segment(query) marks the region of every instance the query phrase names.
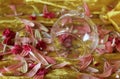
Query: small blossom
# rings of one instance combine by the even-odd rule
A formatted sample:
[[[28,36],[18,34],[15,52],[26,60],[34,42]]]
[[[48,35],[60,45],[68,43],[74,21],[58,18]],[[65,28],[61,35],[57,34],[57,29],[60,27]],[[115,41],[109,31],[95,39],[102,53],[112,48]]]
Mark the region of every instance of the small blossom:
[[[45,42],[42,40],[38,41],[38,43],[36,44],[36,48],[42,51],[46,49],[47,47],[46,42]]]
[[[5,38],[9,38],[8,37],[12,39],[15,38],[16,33],[10,30],[10,29],[6,29],[3,31],[3,35]]]
[[[32,15],[28,17],[32,20],[36,20],[37,18],[38,17]]]
[[[22,52],[23,48],[19,45],[15,45],[11,50],[12,53],[16,54],[20,54]]]
[[[44,5],[43,10],[43,17],[46,18],[50,18],[48,19],[55,18],[55,13],[51,12],[49,12],[47,7],[48,6]]]
[[[44,13],[43,16],[45,18],[49,18],[50,19],[55,18],[55,14],[52,12],[46,12],[48,13]]]
[[[31,47],[28,45],[23,45],[23,50],[26,51],[31,51]]]
[[[10,38],[5,38],[3,42],[4,44],[9,45],[14,45],[14,40],[9,37]]]

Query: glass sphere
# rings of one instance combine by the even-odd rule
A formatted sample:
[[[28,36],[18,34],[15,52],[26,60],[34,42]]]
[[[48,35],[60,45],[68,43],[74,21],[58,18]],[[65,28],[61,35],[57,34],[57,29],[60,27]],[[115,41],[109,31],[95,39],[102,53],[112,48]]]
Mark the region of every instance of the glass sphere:
[[[56,52],[58,55],[59,56],[65,57],[68,58],[72,59],[76,58],[75,59],[82,55],[89,53],[92,53],[96,47],[98,43],[98,37],[97,28],[96,26],[89,17],[85,16],[83,12],[81,13],[77,11],[70,11],[69,13],[65,14],[58,19],[53,26],[51,30],[51,35],[53,40],[53,44]]]

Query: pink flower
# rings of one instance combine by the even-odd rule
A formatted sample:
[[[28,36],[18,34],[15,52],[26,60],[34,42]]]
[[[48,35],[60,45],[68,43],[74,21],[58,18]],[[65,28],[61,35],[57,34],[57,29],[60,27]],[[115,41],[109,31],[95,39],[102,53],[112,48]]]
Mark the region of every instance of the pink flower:
[[[3,36],[6,38],[10,37],[9,38],[11,39],[15,38],[16,33],[14,32],[9,29],[5,29],[3,32]]]
[[[38,41],[38,43],[36,44],[36,48],[42,51],[46,49],[47,47],[46,42],[45,42],[42,40]]]
[[[22,52],[23,48],[19,45],[15,45],[11,50],[12,53],[16,54],[20,54]]]

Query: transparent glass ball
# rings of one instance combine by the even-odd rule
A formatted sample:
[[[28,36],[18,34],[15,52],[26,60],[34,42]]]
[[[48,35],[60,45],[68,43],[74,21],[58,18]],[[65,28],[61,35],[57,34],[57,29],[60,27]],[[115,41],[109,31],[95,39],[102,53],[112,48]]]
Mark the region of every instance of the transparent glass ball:
[[[80,13],[79,11],[70,11],[69,13],[65,14],[58,19],[53,26],[51,30],[51,35],[53,40],[53,44],[56,52],[58,55],[59,56],[68,58],[72,59],[76,58],[75,59],[82,55],[89,53],[92,53],[96,47],[98,43],[98,37],[97,28],[96,26],[89,17],[85,16],[83,12]]]

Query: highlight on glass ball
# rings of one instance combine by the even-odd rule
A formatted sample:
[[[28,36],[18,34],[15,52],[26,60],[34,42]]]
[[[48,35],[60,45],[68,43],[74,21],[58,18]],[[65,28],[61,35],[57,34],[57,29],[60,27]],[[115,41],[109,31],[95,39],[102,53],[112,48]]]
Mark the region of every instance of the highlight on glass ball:
[[[59,18],[53,26],[51,30],[51,34],[53,41],[54,47],[58,56],[69,58],[75,58],[75,59],[82,55],[86,54],[87,53],[92,53],[96,47],[98,43],[98,36],[97,29],[95,25],[89,17],[85,16],[83,12],[75,11],[71,11],[66,14],[65,14]]]

